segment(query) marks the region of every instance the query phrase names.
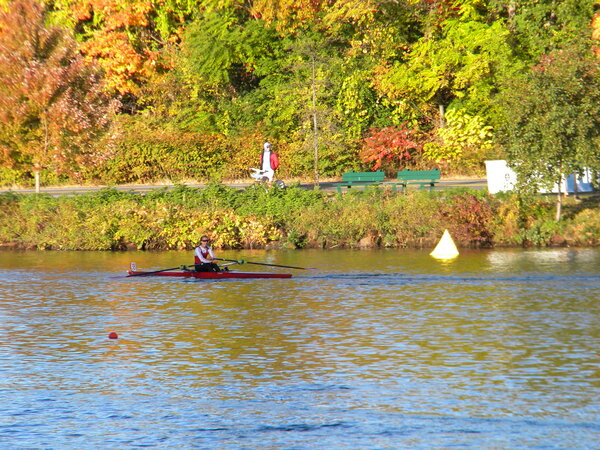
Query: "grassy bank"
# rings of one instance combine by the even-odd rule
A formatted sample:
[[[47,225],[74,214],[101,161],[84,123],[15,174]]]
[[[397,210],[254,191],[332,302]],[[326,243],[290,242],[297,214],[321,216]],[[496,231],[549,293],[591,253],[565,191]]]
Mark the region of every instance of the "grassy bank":
[[[569,245],[574,246],[595,246],[600,244],[600,209],[597,197],[582,200],[568,199],[563,221],[553,221],[554,199],[538,198],[523,202],[516,195],[490,196],[480,191],[458,190],[432,193],[413,191],[405,195],[382,189],[354,190],[341,196],[294,187],[267,190],[257,185],[242,191],[220,185],[210,185],[202,190],[179,186],[171,190],[162,190],[143,195],[122,192],[112,189],[70,197],[6,194],[0,195],[0,247],[9,248],[67,250],[176,249],[189,249],[196,246],[201,235],[210,234],[215,248],[434,247],[444,229],[448,229],[459,247],[527,246]]]

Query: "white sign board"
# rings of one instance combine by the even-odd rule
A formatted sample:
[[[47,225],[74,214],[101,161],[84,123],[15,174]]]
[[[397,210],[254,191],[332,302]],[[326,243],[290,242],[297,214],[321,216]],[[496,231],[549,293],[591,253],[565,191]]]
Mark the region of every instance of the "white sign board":
[[[491,161],[485,161],[486,167],[486,172],[488,188],[488,192],[491,194],[495,194],[499,192],[505,192],[513,190],[516,183],[516,174],[507,165],[506,160],[493,160]]]
[[[499,192],[506,192],[514,189],[516,182],[516,175],[514,171],[508,167],[505,160],[494,160],[492,161],[485,161],[488,188],[489,194],[495,194]],[[586,168],[582,177],[577,177],[577,183],[575,186],[575,175],[571,174],[563,182],[561,188],[561,192],[566,193],[585,192],[590,192],[594,190],[592,183],[593,180],[592,173]],[[552,191],[542,190],[539,192],[544,193],[558,193],[558,185],[555,185]]]

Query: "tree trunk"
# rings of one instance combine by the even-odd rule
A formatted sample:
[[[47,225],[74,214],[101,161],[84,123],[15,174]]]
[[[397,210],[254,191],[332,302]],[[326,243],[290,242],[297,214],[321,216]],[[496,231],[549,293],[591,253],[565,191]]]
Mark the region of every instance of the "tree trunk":
[[[444,105],[440,103],[439,106],[439,116],[440,116],[439,120],[439,124],[440,128],[444,128],[446,125],[445,114],[445,110]]]
[[[313,118],[313,134],[314,156],[314,174],[315,190],[319,185],[318,158],[318,131],[317,116],[316,93],[316,79],[315,58],[313,54],[312,61],[312,96]]]
[[[313,116],[314,138],[314,175],[315,187],[319,187],[319,182],[318,161],[318,141],[317,128],[318,130],[317,121],[317,116],[316,111]]]
[[[507,10],[509,27],[510,29],[514,29],[514,20],[516,13],[516,5],[514,1],[511,1],[507,6]]]
[[[38,195],[40,192],[40,171],[36,168],[35,170],[34,168],[35,187],[35,191]]]
[[[48,155],[49,139],[49,135],[47,115],[47,110],[45,110],[41,117],[44,130],[44,136],[43,147],[42,160]],[[40,172],[42,168],[42,163],[38,161],[34,163],[35,186],[35,190],[38,195],[40,192]]]
[[[562,176],[561,176],[558,182],[558,186],[557,201],[556,210],[555,221],[558,222],[560,221],[562,212]]]

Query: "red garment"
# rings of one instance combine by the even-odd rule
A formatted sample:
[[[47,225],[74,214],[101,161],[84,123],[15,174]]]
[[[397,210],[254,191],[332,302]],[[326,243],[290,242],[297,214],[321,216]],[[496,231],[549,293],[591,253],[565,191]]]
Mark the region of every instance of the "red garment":
[[[272,170],[276,170],[279,167],[280,163],[279,159],[276,153],[272,151],[270,153],[270,165]],[[263,161],[263,157],[264,153],[261,153],[260,164],[261,169],[262,167]]]
[[[202,257],[205,259],[210,255],[210,247],[206,247],[206,249],[205,250],[202,246],[198,246],[200,247],[197,247],[197,251],[199,251]],[[203,263],[197,255],[195,254],[194,256],[195,264],[201,264]]]

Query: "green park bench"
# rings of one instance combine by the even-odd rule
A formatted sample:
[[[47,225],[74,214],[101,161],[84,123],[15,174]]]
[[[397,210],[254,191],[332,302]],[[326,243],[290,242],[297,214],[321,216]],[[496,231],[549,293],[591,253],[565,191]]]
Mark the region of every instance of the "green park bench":
[[[355,172],[351,171],[343,174],[342,177],[342,182],[334,183],[337,188],[338,193],[341,194],[342,192],[342,187],[350,188],[354,186],[362,186],[377,185],[381,184],[384,180],[385,176],[383,171],[367,172]]]
[[[439,180],[441,176],[439,169],[432,169],[434,170],[422,171],[406,170],[398,171],[397,176],[397,182],[393,183],[393,191],[397,190],[397,186],[401,186],[403,192],[407,189],[408,185],[419,185],[420,189],[428,186],[431,193],[432,189]]]

